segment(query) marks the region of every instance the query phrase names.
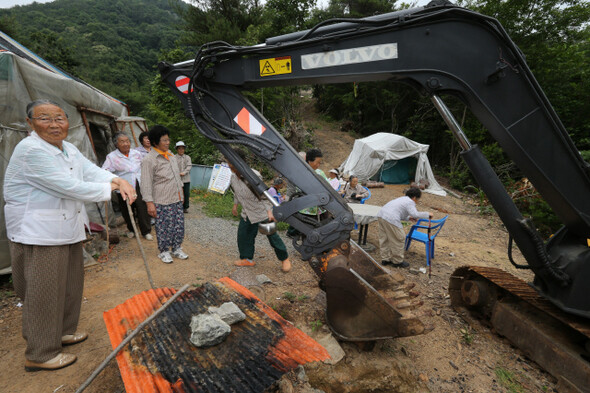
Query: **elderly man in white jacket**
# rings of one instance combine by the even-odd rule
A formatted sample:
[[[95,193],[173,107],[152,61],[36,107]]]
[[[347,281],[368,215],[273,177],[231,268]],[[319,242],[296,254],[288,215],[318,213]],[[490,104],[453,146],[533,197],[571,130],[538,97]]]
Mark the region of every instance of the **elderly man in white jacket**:
[[[69,123],[66,113],[57,103],[47,100],[37,100],[27,105],[27,121],[34,131],[16,146],[6,170],[4,188],[6,226],[12,260],[12,273],[15,290],[24,303],[23,311],[22,332],[27,344],[25,355],[25,369],[29,371],[58,369],[72,364],[76,359],[75,355],[62,352],[62,345],[75,344],[86,339],[88,334],[76,331],[80,312],[84,277],[82,249],[82,241],[86,239],[84,226],[89,224],[83,203],[110,200],[112,190],[119,190],[124,197],[132,202],[136,198],[134,189],[128,182],[98,167],[84,157],[74,145],[64,141],[68,134]]]

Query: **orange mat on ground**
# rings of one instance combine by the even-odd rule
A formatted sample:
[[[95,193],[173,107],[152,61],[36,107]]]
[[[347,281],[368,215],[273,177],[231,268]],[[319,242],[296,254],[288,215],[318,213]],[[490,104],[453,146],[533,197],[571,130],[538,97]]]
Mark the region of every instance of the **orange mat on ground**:
[[[172,392],[262,392],[289,370],[307,362],[327,360],[330,356],[322,346],[284,319],[247,289],[228,278],[222,278],[218,282],[205,284],[198,288],[184,293],[161,314],[148,324],[116,357],[127,393]],[[143,292],[112,309],[103,314],[113,349],[117,347],[137,326],[165,303],[176,291],[168,287]],[[209,306],[219,307],[226,302],[234,302],[246,315],[246,320],[231,325],[231,333],[222,344],[206,348],[197,348],[190,341],[190,324],[192,315],[206,313]]]

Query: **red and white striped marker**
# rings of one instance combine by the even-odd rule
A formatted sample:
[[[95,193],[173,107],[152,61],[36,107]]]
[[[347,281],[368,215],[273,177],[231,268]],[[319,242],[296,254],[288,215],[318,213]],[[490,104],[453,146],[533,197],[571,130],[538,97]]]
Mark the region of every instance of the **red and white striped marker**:
[[[184,94],[187,94],[190,81],[190,77],[182,76],[183,75],[176,77],[175,83],[176,87]],[[192,93],[193,89],[191,89]]]
[[[247,134],[254,135],[261,135],[265,132],[266,128],[244,107],[238,114],[234,119],[234,120]]]

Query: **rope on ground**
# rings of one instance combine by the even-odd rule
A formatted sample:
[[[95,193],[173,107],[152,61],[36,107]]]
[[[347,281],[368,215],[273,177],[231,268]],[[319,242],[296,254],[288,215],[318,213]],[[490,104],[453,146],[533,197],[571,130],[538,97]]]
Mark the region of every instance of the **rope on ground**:
[[[111,353],[97,368],[91,375],[78,389],[75,393],[79,393],[83,392],[117,354],[140,332],[143,328],[160,314],[167,308],[185,291],[189,288],[189,284],[186,284],[157,310],[150,316],[136,327],[136,329],[121,342]]]
[[[115,244],[113,244],[109,246],[106,254],[101,255],[97,258],[97,262],[100,263],[105,263],[108,261],[110,253],[111,253],[115,246]]]

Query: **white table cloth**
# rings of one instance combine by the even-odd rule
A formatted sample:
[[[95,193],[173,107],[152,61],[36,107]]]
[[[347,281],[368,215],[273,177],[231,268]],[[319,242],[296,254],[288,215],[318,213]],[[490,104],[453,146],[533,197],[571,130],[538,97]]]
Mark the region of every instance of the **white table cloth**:
[[[376,215],[383,206],[370,205],[366,204],[348,203],[348,207],[349,206],[353,212],[355,221],[358,225],[366,225],[372,222],[377,220]]]

